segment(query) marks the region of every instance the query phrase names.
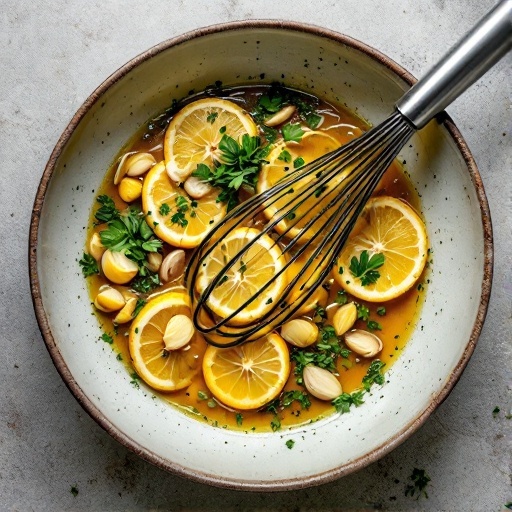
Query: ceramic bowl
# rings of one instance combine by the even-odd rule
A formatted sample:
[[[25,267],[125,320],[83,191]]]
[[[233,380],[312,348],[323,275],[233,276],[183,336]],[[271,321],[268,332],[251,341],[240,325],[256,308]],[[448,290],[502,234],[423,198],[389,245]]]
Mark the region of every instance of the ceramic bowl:
[[[362,468],[395,448],[422,425],[455,385],[472,353],[481,330],[489,298],[492,268],[492,236],[488,206],[479,173],[463,138],[447,115],[443,115],[414,136],[401,155],[420,194],[431,243],[433,263],[424,307],[407,347],[388,372],[385,385],[368,396],[364,405],[344,415],[335,415],[307,426],[274,433],[242,433],[209,426],[188,417],[153,396],[147,388],[133,389],[128,371],[100,338],[101,328],[92,312],[86,285],[77,263],[84,249],[86,230],[94,195],[117,152],[146,120],[168,107],[170,103],[219,80],[228,85],[279,81],[347,106],[375,125],[392,113],[394,103],[415,80],[407,71],[379,52],[354,39],[316,27],[278,21],[250,21],[210,27],[162,43],[130,61],[101,84],[84,103],[62,135],[47,164],[35,200],[30,235],[30,272],[34,305],[40,328],[56,367],[75,397],[94,419],[116,439],[147,460],[167,470],[201,482],[230,488],[254,490],[285,490],[323,483]],[[296,441],[292,450],[286,447],[287,439]]]

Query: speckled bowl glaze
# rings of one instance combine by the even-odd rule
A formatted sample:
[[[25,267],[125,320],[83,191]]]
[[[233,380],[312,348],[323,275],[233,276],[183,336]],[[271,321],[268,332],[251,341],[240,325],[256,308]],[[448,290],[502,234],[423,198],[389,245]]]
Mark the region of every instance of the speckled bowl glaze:
[[[423,212],[429,232],[433,261],[425,304],[412,337],[400,358],[387,373],[386,384],[368,396],[364,405],[342,416],[336,415],[304,427],[273,433],[240,433],[210,426],[190,418],[156,398],[145,388],[135,389],[124,365],[100,338],[101,330],[91,309],[86,284],[77,263],[84,249],[87,224],[94,195],[117,152],[146,120],[165,109],[170,103],[219,80],[226,85],[278,81],[346,105],[375,125],[391,113],[394,103],[415,79],[388,57],[354,39],[316,27],[277,21],[247,21],[205,28],[162,43],[127,63],[93,92],[64,131],[46,166],[35,200],[30,233],[30,270],[33,299],[40,328],[56,367],[73,394],[90,415],[116,439],[147,460],[170,471],[204,483],[245,490],[285,490],[323,483],[355,471],[383,456],[411,435],[450,392],[471,356],[482,327],[489,298],[492,268],[492,233],[488,207],[480,176],[470,153],[453,122],[445,114],[416,134],[401,155],[422,198]],[[287,439],[295,440],[293,449],[286,448]]]

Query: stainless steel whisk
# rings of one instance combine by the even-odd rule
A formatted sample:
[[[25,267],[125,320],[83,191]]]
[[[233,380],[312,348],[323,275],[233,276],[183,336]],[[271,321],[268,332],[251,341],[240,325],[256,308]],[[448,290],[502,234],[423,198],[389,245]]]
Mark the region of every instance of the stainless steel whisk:
[[[314,291],[325,282],[362,210],[385,172],[414,132],[424,126],[489,69],[512,47],[512,0],[504,0],[499,3],[424,77],[419,81],[396,103],[394,113],[381,124],[340,148],[291,173],[287,178],[265,192],[253,196],[233,210],[211,231],[192,256],[185,277],[194,304],[194,324],[212,345],[228,347],[261,337],[289,319],[304,305]],[[248,300],[227,318],[216,318],[207,306],[211,291],[222,282],[226,272],[240,264],[248,267],[252,262],[243,257],[261,237],[270,234],[287,259],[287,264],[267,282]],[[246,244],[211,281],[206,289],[199,295],[194,285],[204,262],[234,228],[253,225],[254,219],[259,217],[267,219],[260,234]],[[259,300],[268,288],[302,256],[307,258],[300,271],[293,276],[280,296],[274,298],[267,312],[253,324],[233,325],[233,318],[252,303]],[[297,214],[298,209],[307,199],[321,198],[323,207],[320,211]]]

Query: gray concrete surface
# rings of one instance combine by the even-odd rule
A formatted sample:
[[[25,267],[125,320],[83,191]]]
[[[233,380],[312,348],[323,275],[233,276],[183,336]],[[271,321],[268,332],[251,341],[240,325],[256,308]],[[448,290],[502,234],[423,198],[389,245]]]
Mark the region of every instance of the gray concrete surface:
[[[481,170],[492,212],[495,238],[495,265],[494,284],[487,320],[475,354],[451,395],[412,438],[380,461],[355,474],[324,486],[288,493],[250,494],[212,488],[169,475],[138,458],[107,435],[80,407],[57,374],[40,335],[32,309],[27,272],[28,227],[33,199],[45,164],[56,141],[74,112],[101,81],[130,58],[160,41],[204,25],[247,18],[274,18],[306,21],[345,33],[375,46],[418,76],[493,4],[493,0],[388,0],[267,2],[263,0],[151,0],[56,1],[0,0],[0,206],[1,210],[0,323],[0,511],[52,510],[301,510],[373,510],[500,511],[511,501],[511,431],[512,347],[512,227],[511,74],[512,54],[448,109],[464,135]],[[430,477],[428,496],[415,499],[404,495],[413,468],[424,469]]]

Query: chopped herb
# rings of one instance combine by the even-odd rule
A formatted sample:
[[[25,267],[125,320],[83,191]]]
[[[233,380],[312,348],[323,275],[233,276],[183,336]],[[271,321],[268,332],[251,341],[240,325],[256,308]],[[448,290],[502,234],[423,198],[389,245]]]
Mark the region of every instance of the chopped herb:
[[[159,209],[159,211],[160,215],[165,216],[169,214],[170,212],[170,208],[168,204],[163,202]]]
[[[381,306],[377,308],[376,313],[380,316],[385,316],[386,314],[386,308],[382,306]]]
[[[116,357],[116,360],[121,361],[123,360],[122,354],[120,353],[118,353]]]
[[[149,271],[146,271],[146,275],[137,277],[132,281],[130,285],[133,290],[142,293],[148,293],[150,292],[161,284],[158,274],[153,273]]]
[[[282,132],[283,138],[285,142],[293,141],[296,142],[300,142],[305,132],[301,127],[299,123],[288,123],[282,127]]]
[[[114,340],[113,340],[112,336],[107,333],[103,333],[101,337],[101,338],[104,342],[109,344],[113,344]]]
[[[300,404],[302,409],[307,409],[311,406],[311,402],[308,395],[305,391],[297,390],[284,391],[281,401],[284,407],[291,406],[294,401],[296,401]]]
[[[285,443],[288,449],[292,449],[295,443],[295,441],[291,439],[290,439],[285,442],[287,443]]]
[[[79,492],[77,487],[76,485],[72,485],[70,490],[71,494],[75,497],[77,496]]]
[[[356,256],[353,256],[351,260],[349,269],[351,273],[355,278],[360,278],[362,287],[370,284],[374,284],[380,276],[380,273],[376,270],[384,264],[385,258],[383,254],[379,253],[373,254],[370,258],[367,250],[362,250],[359,261]]]
[[[95,217],[99,224],[109,222],[114,219],[119,218],[120,214],[119,210],[116,207],[114,202],[112,198],[106,195],[101,195],[96,198],[96,201],[102,205],[96,212]]]
[[[362,384],[366,391],[369,391],[372,385],[375,383],[379,385],[383,385],[385,381],[384,376],[382,370],[385,365],[386,364],[376,358],[370,365],[365,376],[362,380]]]
[[[207,405],[210,408],[215,408],[217,404],[216,403],[214,400],[208,400]]]
[[[493,410],[492,412],[493,416],[494,417],[495,417],[500,413],[500,409],[497,405]]]
[[[430,477],[426,474],[425,470],[421,469],[414,468],[412,473],[409,478],[412,482],[412,484],[408,484],[405,489],[405,496],[416,497],[417,500],[423,495],[428,499],[428,495],[425,489],[430,481],[431,481]]]
[[[212,112],[208,114],[207,118],[207,122],[210,122],[208,123],[213,124],[217,118],[218,116],[218,112]]]
[[[341,305],[343,305],[347,303],[348,299],[346,292],[343,290],[339,290],[341,291],[338,291],[335,299],[335,303]]]
[[[357,318],[366,321],[369,319],[370,312],[368,307],[364,305],[360,304],[356,304],[357,314]]]
[[[84,252],[81,260],[79,260],[79,265],[81,266],[84,277],[87,277],[99,273],[99,268],[97,263],[95,259],[89,254]]]
[[[301,157],[297,157],[293,162],[294,169],[297,169],[303,166],[305,163],[304,159]]]
[[[271,299],[270,297],[265,303],[266,305],[267,303],[267,305],[272,303],[273,301],[272,297]]]
[[[236,422],[238,426],[242,426],[243,422],[243,415],[240,413],[236,413]]]
[[[139,313],[146,303],[146,301],[138,297],[135,308],[132,315],[132,318],[135,318]]]
[[[209,396],[204,392],[200,390],[199,390],[197,394],[198,394],[198,398],[201,400],[208,400],[209,398]]]
[[[270,424],[272,431],[274,431],[274,432],[280,429],[281,427],[281,423],[279,418],[276,414],[271,421]]]
[[[280,154],[279,153],[278,159],[287,163],[291,162],[292,158],[292,156],[288,150],[284,149],[283,149]]]
[[[382,330],[382,328],[381,324],[373,320],[369,320],[367,323],[367,325],[368,329],[373,330]]]
[[[132,385],[137,389],[141,388],[140,387],[140,383],[139,385],[140,377],[137,375],[138,374],[134,372],[130,375],[132,379],[130,382],[131,386]]]
[[[238,191],[243,184],[255,189],[258,174],[262,163],[267,161],[265,159],[270,149],[270,145],[262,146],[260,137],[243,134],[240,145],[234,138],[224,134],[219,143],[219,149],[221,153],[220,161],[215,161],[212,169],[204,164],[198,164],[197,169],[191,174],[209,183],[213,186],[221,189],[218,201],[227,203],[228,211],[238,205]]]
[[[319,198],[328,187],[325,185],[322,186],[316,189],[314,194],[316,198]]]
[[[363,390],[350,393],[343,393],[331,401],[332,405],[335,407],[336,411],[342,413],[342,414],[350,412],[350,408],[353,404],[356,408],[365,402],[363,401],[364,391]]]

